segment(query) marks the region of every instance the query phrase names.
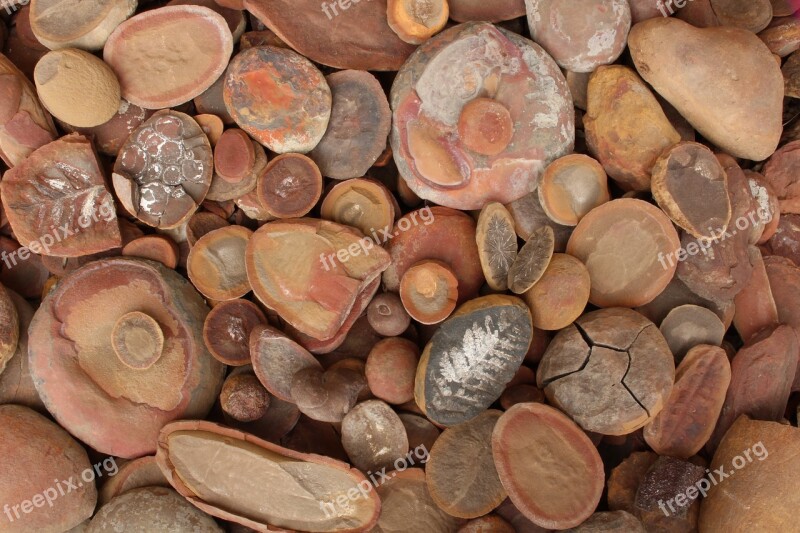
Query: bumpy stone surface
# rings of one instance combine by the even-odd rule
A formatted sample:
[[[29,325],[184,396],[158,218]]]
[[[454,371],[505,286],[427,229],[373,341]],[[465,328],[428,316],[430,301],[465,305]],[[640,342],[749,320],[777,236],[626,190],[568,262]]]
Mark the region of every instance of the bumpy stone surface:
[[[173,110],[164,110],[158,112],[135,131],[122,148],[114,167],[113,180],[114,189],[122,205],[128,212],[147,225],[163,229],[173,228],[188,220],[197,209],[209,189],[213,173],[212,150],[209,141],[198,124],[188,115]]]
[[[290,46],[313,61],[336,68],[376,71],[396,71],[414,50],[413,46],[402,41],[390,28],[387,21],[387,0],[373,0],[340,4],[328,3],[321,7],[319,0],[248,0],[244,2],[246,9],[262,21]]]
[[[331,114],[332,98],[331,91],[323,75],[308,59],[289,49],[265,46],[247,49],[236,55],[231,62],[225,75],[223,96],[227,110],[240,127],[265,146],[278,153],[298,152],[305,153],[316,147],[325,133]]]
[[[621,65],[601,67],[589,78],[587,112],[583,119],[589,148],[602,164],[609,176],[626,188],[637,190],[649,190],[652,168],[656,160],[665,149],[681,140],[680,136],[668,119],[650,89],[632,69]]]
[[[184,103],[201,94],[213,84],[224,71],[233,49],[233,39],[224,17],[205,7],[190,5],[162,7],[141,13],[118,26],[111,35],[103,50],[103,58],[116,73],[119,78],[123,96],[126,100],[144,108],[153,109],[172,107]]]
[[[100,533],[119,530],[158,531],[191,531],[195,533],[222,533],[223,531],[212,518],[198,509],[172,489],[161,487],[144,487],[131,490],[115,498],[101,507],[86,529],[86,533]]]
[[[71,134],[40,148],[27,159],[4,175],[0,188],[4,210],[19,242],[30,247],[34,253],[64,257],[75,257],[104,251],[121,246],[121,238],[113,197],[107,189],[102,171],[90,140],[78,134]],[[52,241],[44,251],[48,241]]]
[[[57,135],[52,119],[42,106],[33,85],[23,73],[5,56],[0,53],[0,158],[10,167],[20,163],[34,150],[56,139]]]
[[[466,23],[445,31],[423,44],[408,60],[396,78],[390,94],[394,120],[391,141],[395,161],[408,186],[420,197],[445,206],[461,209],[479,209],[492,200],[508,203],[534,190],[539,176],[549,162],[571,151],[574,143],[574,113],[566,81],[551,58],[536,44],[486,23]],[[470,103],[479,98],[488,99],[494,104],[486,108],[484,119],[474,122],[482,125],[475,134],[491,145],[507,123],[495,121],[494,114],[506,110],[513,124],[513,134],[505,147],[495,155],[485,155],[470,148],[459,130],[460,120]]]
[[[37,311],[30,328],[29,350],[31,373],[42,400],[61,425],[98,451],[128,458],[154,452],[157,433],[165,423],[180,417],[201,417],[206,415],[217,396],[222,382],[224,367],[211,357],[202,340],[203,319],[209,311],[199,293],[181,276],[156,262],[119,258],[93,262],[65,277],[45,299]],[[118,319],[130,312],[144,310],[161,326],[164,337],[164,348],[158,361],[146,370],[133,370],[118,359],[112,347],[112,331]]]
[[[651,447],[660,454],[687,459],[699,451],[710,437],[720,412],[731,377],[730,365],[725,351],[717,346],[699,345],[690,350],[676,370],[675,385],[670,396],[663,409],[644,429],[644,438]]]
[[[43,416],[25,407],[14,405],[2,405],[0,409],[0,424],[3,428],[0,442],[3,452],[0,456],[0,500],[6,502],[8,513],[0,514],[0,528],[7,533],[27,533],[33,531],[44,533],[60,533],[69,530],[91,516],[97,500],[97,492],[94,483],[83,483],[79,477],[86,470],[92,470],[86,451],[64,430]],[[53,505],[30,506],[27,513],[19,512],[19,503],[31,499],[42,498],[42,494],[50,495]],[[55,491],[57,487],[65,491],[63,497]],[[11,505],[16,507],[18,515],[15,515]],[[68,482],[75,488],[62,483]]]
[[[641,76],[685,117],[699,133],[731,155],[757,161],[765,159],[776,149],[782,130],[783,79],[779,66],[763,43],[749,31],[740,28],[724,27],[699,29],[673,17],[658,17],[637,24],[630,32],[629,45],[632,58]],[[703,50],[703,54],[687,55],[685,50]],[[685,66],[679,69],[672,68],[677,64]]]
[[[599,66],[614,62],[625,48],[631,23],[631,11],[627,0],[526,0],[527,16],[528,24],[532,38],[546,50],[562,68],[574,72],[591,72]]]
[[[417,373],[415,395],[417,404],[432,421],[448,426],[462,423],[475,417],[500,397],[505,387],[519,368],[532,340],[533,329],[530,311],[519,298],[503,295],[493,295],[472,300],[461,307],[441,325],[423,351]]]
[[[643,426],[661,411],[672,389],[675,371],[672,355],[664,338],[652,322],[631,309],[615,308],[596,311],[586,314],[556,335],[544,355],[537,373],[537,383],[544,391],[550,401],[567,413],[586,430],[609,435],[625,435]]]

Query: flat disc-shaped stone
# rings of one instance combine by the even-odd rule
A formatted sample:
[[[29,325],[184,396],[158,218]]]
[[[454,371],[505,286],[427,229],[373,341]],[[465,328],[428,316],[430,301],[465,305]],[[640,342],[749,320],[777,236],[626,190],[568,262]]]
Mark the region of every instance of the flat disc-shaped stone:
[[[504,295],[492,295],[471,300],[456,311],[453,316],[442,324],[424,350],[417,372],[415,395],[417,403],[431,420],[442,425],[455,425],[472,419],[498,399],[519,368],[531,342],[533,331],[531,314],[527,306],[518,298]]]
[[[394,120],[391,141],[395,161],[408,186],[420,197],[445,206],[461,209],[479,209],[490,201],[511,202],[534,190],[539,176],[550,161],[571,152],[574,141],[574,112],[567,83],[554,61],[535,43],[487,23],[466,23],[442,32],[422,45],[408,60],[396,78],[390,94]],[[479,104],[470,104],[480,98]]]
[[[360,71],[342,71],[329,75],[326,79],[332,93],[332,111],[327,130],[323,138],[309,156],[316,162],[324,176],[337,179],[357,178],[363,176],[386,148],[391,125],[391,111],[385,94],[378,80],[368,72]]]
[[[239,126],[266,147],[278,153],[298,152],[305,153],[316,147],[325,133],[331,114],[332,98],[330,89],[323,75],[308,59],[289,49],[264,46],[246,49],[235,56],[228,67],[223,88],[223,97],[227,110]]]

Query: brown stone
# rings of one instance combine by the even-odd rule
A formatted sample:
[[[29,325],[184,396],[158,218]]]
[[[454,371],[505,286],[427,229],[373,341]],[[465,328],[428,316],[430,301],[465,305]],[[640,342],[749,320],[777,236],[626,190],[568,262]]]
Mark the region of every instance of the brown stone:
[[[122,256],[137,257],[160,262],[169,268],[176,269],[180,256],[180,252],[179,245],[166,235],[152,234],[139,237],[127,243],[122,249]]]
[[[701,506],[699,524],[701,531],[718,532],[731,531],[743,524],[750,524],[755,529],[763,531],[787,531],[795,527],[796,510],[800,504],[800,494],[792,489],[794,481],[800,474],[800,464],[795,460],[800,443],[800,430],[794,427],[773,422],[751,420],[747,417],[740,417],[728,431],[716,452],[710,466],[714,472],[723,467],[728,476],[722,482],[712,486]]]
[[[390,406],[379,400],[368,400],[357,405],[343,417],[341,427],[342,443],[352,463],[363,472],[390,471],[397,468],[393,465],[397,459],[402,459],[406,455],[409,445],[405,430],[400,419]]]
[[[741,292],[737,294],[734,300],[736,310],[733,321],[737,331],[744,342],[748,343],[759,331],[776,326],[779,322],[778,312],[763,258],[760,251],[752,246],[750,250],[752,256],[754,268],[749,280]]]
[[[254,371],[268,391],[277,397],[285,401],[292,401],[291,390],[292,380],[297,371],[307,368],[323,369],[318,361],[304,348],[281,332],[267,325],[263,324],[252,328],[249,341],[251,358]]]
[[[670,311],[661,323],[659,329],[664,336],[676,361],[681,361],[688,351],[698,345],[703,344],[717,346],[721,344],[726,331],[726,327],[714,312],[704,307],[691,304],[687,304],[676,307]]]
[[[783,146],[772,155],[763,169],[763,175],[765,180],[773,189],[779,200],[781,213],[800,214],[800,180],[797,173],[800,169],[800,141],[793,141]]]
[[[390,238],[378,232],[377,244],[385,243],[392,260],[383,276],[383,283],[386,289],[395,292],[399,290],[402,277],[414,264],[424,260],[438,260],[447,265],[454,273],[458,281],[459,304],[477,296],[480,287],[485,281],[479,258],[479,253],[476,243],[476,225],[473,219],[463,212],[448,208],[436,206],[423,208],[412,212],[399,219]]]
[[[589,78],[587,112],[583,119],[587,144],[594,156],[599,160],[610,177],[626,188],[637,190],[649,190],[652,168],[658,158],[665,149],[681,140],[680,136],[668,119],[658,101],[643,80],[630,68],[620,65],[601,67]]]
[[[0,518],[2,529],[11,533],[23,533],[34,531],[45,533],[57,533],[69,530],[91,516],[97,500],[97,491],[94,483],[84,483],[79,481],[83,471],[92,471],[92,466],[84,448],[64,430],[43,416],[25,407],[14,405],[1,405],[0,410],[0,424],[4,428],[0,442],[4,452],[0,457],[0,499],[18,508],[18,503],[22,503],[29,511],[15,519],[11,509]],[[53,501],[58,497],[50,494],[57,487],[63,489],[61,480],[71,481],[74,487],[67,497],[60,498],[52,507],[44,505],[43,494],[49,495]],[[38,506],[31,506],[29,500],[36,498],[43,502]]]
[[[112,32],[123,22],[135,12],[138,3],[133,0],[103,0],[69,5],[53,0],[36,0],[31,2],[30,15],[30,28],[36,40],[52,50],[72,47],[92,51],[102,49]]]
[[[466,23],[447,30],[424,43],[402,68],[395,79],[391,94],[393,117],[391,144],[395,161],[403,179],[418,196],[444,206],[461,209],[479,209],[491,201],[508,203],[534,190],[541,171],[548,162],[571,151],[574,140],[574,116],[566,81],[551,58],[537,45],[487,23]],[[513,125],[513,134],[505,147],[496,152],[505,141],[509,120]],[[498,54],[473,54],[475,49],[503,51]],[[477,99],[487,99],[477,110],[472,102]],[[517,57],[513,68],[503,57]],[[441,91],[446,85],[457,90]]]
[[[438,507],[430,495],[426,481],[426,472],[420,468],[410,468],[392,477],[387,481],[379,485],[376,490],[381,500],[381,511],[380,518],[372,532],[377,533],[401,533],[407,531],[422,531],[434,533],[446,533],[455,532],[462,521],[449,515]]]
[[[42,402],[35,387],[31,376],[28,357],[28,328],[34,314],[34,308],[23,298],[9,289],[4,289],[15,307],[19,325],[19,338],[16,351],[7,361],[4,368],[0,373],[0,404],[15,404],[31,408],[42,413],[46,412],[46,408]],[[10,320],[4,324],[10,324]]]
[[[326,422],[337,423],[342,421],[344,417],[356,404],[363,391],[368,385],[362,371],[344,366],[332,367],[324,372],[320,369],[313,366],[307,366],[294,373],[291,383],[291,398],[303,414],[315,420]]]
[[[645,533],[646,531],[641,521],[635,516],[625,511],[615,511],[611,512],[596,512],[580,525],[567,531],[571,533],[610,533],[616,531],[624,531],[628,533]]]
[[[155,456],[147,456],[129,461],[119,466],[118,473],[108,478],[102,486],[98,494],[98,503],[102,506],[114,498],[128,491],[139,488],[156,486],[170,488],[169,484],[156,463]]]
[[[790,16],[774,18],[766,29],[759,33],[758,37],[765,43],[771,52],[781,57],[785,57],[796,51],[800,48],[800,22],[796,17]]]
[[[663,409],[644,429],[644,438],[654,451],[662,455],[688,459],[700,451],[710,437],[720,413],[731,378],[730,364],[724,350],[716,346],[700,345],[693,347],[676,369],[675,385]]]
[[[417,263],[407,270],[403,277],[399,288],[401,301],[408,315],[419,323],[428,325],[440,323],[448,317],[456,307],[458,299],[458,281],[453,271],[445,263],[435,260],[425,260]]]
[[[223,131],[214,147],[214,165],[216,173],[226,180],[235,183],[239,182],[252,172],[254,167],[256,154],[251,140],[245,131],[237,128],[231,128]]]
[[[374,330],[378,334],[391,337],[401,334],[408,329],[411,319],[407,312],[403,306],[402,301],[398,295],[388,292],[376,295],[370,303],[367,309],[367,317],[369,324]]]
[[[669,266],[664,258],[671,258],[679,247],[678,235],[668,217],[656,207],[641,200],[623,198],[608,202],[589,212],[577,225],[567,245],[567,253],[574,256],[586,265],[591,279],[590,302],[601,307],[612,307],[616,306],[633,307],[643,305],[653,300],[667,285],[675,273],[676,265],[671,260]],[[619,268],[621,260],[627,268]]]
[[[548,217],[559,224],[569,226],[574,226],[592,209],[610,200],[606,174],[602,166],[594,159],[582,154],[572,154],[561,158],[550,164],[547,168],[538,189],[539,200]]]
[[[246,254],[247,274],[256,296],[285,320],[304,333],[322,341],[332,339],[347,321],[347,330],[366,307],[377,289],[377,281],[390,262],[390,255],[377,246],[367,252],[361,245],[366,243],[357,231],[332,222],[310,219],[300,219],[268,223],[255,232],[249,241]]]
[[[376,397],[392,404],[401,404],[414,399],[414,384],[419,357],[419,349],[416,344],[407,339],[396,337],[381,340],[375,345],[370,352],[366,362],[366,377],[370,389]]]
[[[374,235],[381,230],[391,230],[399,210],[396,206],[396,201],[387,187],[378,181],[366,178],[347,179],[333,186],[325,197],[320,207],[321,218],[357,228],[366,236]]]
[[[477,21],[500,22],[513,19],[524,16],[526,12],[524,0],[496,0],[490,3],[479,0],[448,0],[450,12],[450,16],[454,21],[461,22]]]
[[[570,255],[564,254],[553,254],[552,258],[538,282],[522,296],[531,309],[535,328],[547,330],[559,330],[567,326],[580,316],[584,310],[588,302],[590,291],[590,277],[587,269],[579,260]]]
[[[377,0],[348,4],[326,4],[322,9],[318,0],[245,0],[244,4],[246,9],[271,29],[288,45],[313,61],[335,68],[377,71],[397,71],[414,50],[413,46],[401,40],[390,28],[387,22],[387,0]]]
[[[203,295],[213,300],[222,301],[239,298],[250,292],[251,287],[245,264],[245,253],[253,232],[245,227],[236,225],[231,225],[210,232],[201,237],[190,250],[187,262],[187,273],[190,280]]]
[[[522,294],[526,292],[538,282],[546,270],[552,257],[554,248],[554,231],[548,226],[543,226],[530,235],[527,241],[519,251],[509,270],[508,277],[508,287],[514,294]]]
[[[411,44],[421,44],[444,28],[448,21],[449,13],[447,0],[397,0],[387,0],[388,23],[391,29],[404,41]]]
[[[51,117],[43,108],[39,100],[34,86],[18,68],[5,56],[0,53],[0,115],[0,158],[10,167],[17,165],[30,155],[33,151],[57,138],[56,130]]]
[[[370,72],[349,70],[333,73],[326,77],[332,96],[331,116],[325,134],[309,155],[316,162],[324,176],[336,179],[345,179],[362,177],[377,160],[386,147],[391,126],[391,113],[385,92],[376,78]]]
[[[154,112],[143,108],[121,99],[116,113],[106,122],[98,126],[87,128],[77,128],[64,123],[59,123],[65,130],[77,132],[87,136],[91,136],[98,151],[106,155],[116,157],[130,134],[144,122],[151,117]]]
[[[99,533],[120,528],[148,531],[158,530],[167,524],[176,530],[190,530],[196,533],[222,533],[223,531],[212,518],[170,488],[160,487],[144,487],[132,489],[112,499],[101,507],[86,528],[85,533]]]
[[[710,0],[711,6],[719,21],[721,26],[731,26],[743,28],[752,32],[757,33],[765,29],[769,24],[773,16],[773,12],[771,0]]]
[[[65,257],[86,255],[119,247],[121,239],[113,197],[109,192],[96,154],[89,139],[77,134],[72,134],[39,148],[24,161],[4,174],[0,188],[4,210],[17,239],[35,253]],[[72,234],[64,235],[52,228],[66,227]]]
[[[539,227],[548,226],[553,229],[555,241],[554,251],[558,253],[564,253],[573,228],[555,223],[545,212],[540,202],[538,192],[533,192],[505,205],[513,218],[516,232],[519,237],[526,241]]]
[[[556,0],[526,0],[528,24],[532,38],[548,52],[562,68],[575,72],[593,72],[598,66],[613,63],[621,54],[625,47],[631,23],[631,11],[627,0],[583,0],[579,2],[563,2]]]
[[[604,474],[602,461],[596,449],[584,432],[564,414],[554,408],[541,404],[529,403],[515,405],[502,415],[495,426],[492,438],[492,450],[499,477],[511,500],[529,520],[546,529],[564,529],[576,526],[588,518],[595,510],[603,492]]]
[[[795,331],[789,326],[781,325],[775,328],[764,330],[738,351],[731,362],[731,380],[718,422],[708,446],[710,450],[714,450],[733,423],[743,414],[762,420],[781,420],[785,412],[800,358],[800,346]]]
[[[256,190],[259,201],[270,214],[280,219],[302,217],[314,208],[321,196],[323,185],[323,179],[319,169],[312,159],[303,154],[281,154],[269,162],[257,180]]]
[[[203,336],[205,343],[212,355],[224,364],[234,366],[243,366],[251,363],[250,340],[251,334],[259,325],[267,323],[266,318],[257,305],[247,300],[239,299],[234,299],[218,303],[206,317],[203,328]]]
[[[248,217],[258,220],[262,218],[269,219],[273,218],[261,204],[256,191],[258,180],[266,168],[268,160],[264,147],[252,139],[251,144],[254,154],[254,162],[250,172],[236,182],[226,179],[219,174],[215,173],[205,200],[224,202],[234,200],[239,207],[243,210]],[[252,210],[248,209],[250,202],[254,203]]]
[[[140,13],[116,27],[103,48],[103,58],[118,76],[123,96],[126,100],[147,109],[156,109],[176,106],[191,100],[205,91],[217,80],[224,71],[233,49],[232,35],[224,18],[206,7],[189,5],[163,7]],[[197,35],[203,35],[203,39],[197,39]]]
[[[660,412],[668,398],[674,382],[675,369],[672,355],[664,338],[653,323],[634,311],[622,308],[597,310],[584,315],[569,327],[560,331],[550,344],[537,370],[537,385],[544,390],[550,402],[567,413],[586,430],[608,435],[626,435],[645,425]]]
[[[492,435],[502,411],[490,409],[467,422],[445,430],[436,441],[426,465],[426,478],[429,491],[436,504],[449,515],[464,518],[475,518],[486,514],[498,506],[507,496],[497,472],[492,452]]]
[[[611,511],[621,510],[633,514],[637,513],[634,504],[638,489],[647,472],[659,457],[655,452],[648,451],[633,452],[618,465],[612,469],[607,483],[608,499],[608,506]]]
[[[202,323],[208,311],[199,293],[183,278],[158,263],[126,258],[117,258],[92,262],[64,278],[44,300],[30,327],[29,349],[31,374],[44,403],[57,420],[77,437],[98,451],[128,458],[154,452],[155,436],[164,424],[179,417],[201,417],[207,414],[218,394],[225,368],[210,356],[202,339]],[[131,368],[116,356],[112,347],[112,332],[118,320],[132,311],[146,310],[148,316],[158,323],[164,337],[164,348],[159,359],[145,370]],[[84,423],[89,416],[94,422],[89,425]],[[129,431],[133,423],[136,432]]]
[[[661,17],[640,22],[630,31],[629,42],[631,54],[637,69],[644,79],[685,117],[700,134],[733,156],[756,160],[766,159],[776,149],[782,129],[781,109],[783,94],[783,79],[778,66],[760,40],[747,30],[727,27],[697,28],[672,17]],[[688,57],[685,53],[685,49],[702,49],[704,54]],[[688,62],[691,67],[675,70],[671,65]],[[725,60],[734,53],[738,60],[734,64]]]
[[[89,127],[98,126],[110,120],[117,112],[120,106],[120,86],[115,74],[107,64],[95,56],[82,50],[70,48],[47,53],[37,64],[34,73],[34,79],[38,94],[43,104],[54,117],[73,126],[80,127]]]
[[[665,150],[656,162],[652,170],[651,186],[654,197],[660,206],[675,223],[693,236],[699,238],[710,238],[726,230],[731,219],[731,208],[725,171],[710,149],[701,144],[692,142],[681,142]]]
[[[21,335],[20,324],[20,319],[14,301],[6,288],[0,285],[0,376],[6,366],[17,350]]]
[[[693,497],[688,491],[701,481],[705,474],[704,467],[674,457],[659,457],[646,473],[637,491],[635,501],[635,513],[643,523],[647,531],[681,532],[695,531],[700,503],[699,494],[695,489]],[[664,508],[669,508],[668,512],[664,513]]]

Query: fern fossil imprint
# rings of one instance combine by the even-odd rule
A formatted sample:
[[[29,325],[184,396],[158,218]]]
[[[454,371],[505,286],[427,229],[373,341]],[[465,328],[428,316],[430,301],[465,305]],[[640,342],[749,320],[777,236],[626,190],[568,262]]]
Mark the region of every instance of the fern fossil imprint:
[[[424,387],[426,412],[433,420],[446,425],[456,424],[470,419],[485,409],[498,398],[521,364],[531,340],[532,332],[530,313],[518,299],[506,296],[491,296],[477,299],[458,310],[452,318],[445,322],[426,348],[427,364]]]

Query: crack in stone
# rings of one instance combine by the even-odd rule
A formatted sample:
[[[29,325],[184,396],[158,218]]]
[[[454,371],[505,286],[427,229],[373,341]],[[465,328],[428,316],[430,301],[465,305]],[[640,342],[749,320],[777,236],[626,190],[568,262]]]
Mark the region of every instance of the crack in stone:
[[[634,400],[647,414],[650,418],[650,412],[632,391],[625,381],[632,365],[632,358],[630,350],[644,331],[654,324],[645,325],[627,347],[623,349],[601,343],[595,343],[584,329],[575,321],[573,324],[589,348],[589,352],[583,362],[578,369],[560,374],[552,377],[542,382],[542,388],[545,388],[556,381],[580,372],[584,370],[590,361],[594,347],[599,347],[626,354],[628,358],[628,365],[620,383],[626,390]]]

